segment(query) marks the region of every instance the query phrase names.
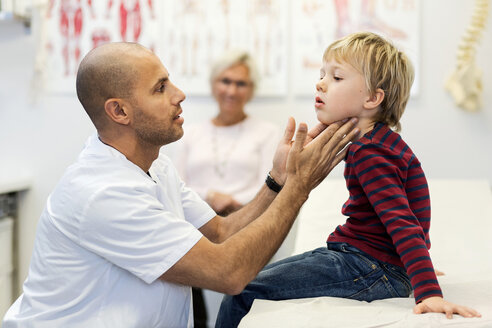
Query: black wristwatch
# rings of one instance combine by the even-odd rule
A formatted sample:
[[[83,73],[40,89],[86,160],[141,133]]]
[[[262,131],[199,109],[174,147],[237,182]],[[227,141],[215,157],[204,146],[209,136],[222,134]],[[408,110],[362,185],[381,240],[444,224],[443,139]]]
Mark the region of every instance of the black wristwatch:
[[[277,193],[281,191],[282,187],[282,186],[275,181],[269,172],[266,178],[265,182],[268,187],[268,188]]]

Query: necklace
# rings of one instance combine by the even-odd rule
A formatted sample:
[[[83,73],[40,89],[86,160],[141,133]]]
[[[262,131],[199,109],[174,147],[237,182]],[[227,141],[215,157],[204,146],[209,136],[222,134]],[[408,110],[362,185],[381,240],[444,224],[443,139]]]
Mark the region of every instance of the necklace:
[[[233,141],[229,145],[226,151],[221,155],[219,152],[218,127],[212,124],[213,128],[212,135],[212,144],[214,167],[214,171],[222,180],[225,176],[227,167],[231,154],[236,147],[238,141],[242,133],[244,120],[237,125],[237,130],[236,134],[233,138]]]

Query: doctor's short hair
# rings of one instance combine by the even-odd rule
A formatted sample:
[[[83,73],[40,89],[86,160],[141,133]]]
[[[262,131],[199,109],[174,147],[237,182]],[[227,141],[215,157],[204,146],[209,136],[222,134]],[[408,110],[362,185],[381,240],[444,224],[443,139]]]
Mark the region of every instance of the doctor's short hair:
[[[375,121],[386,124],[395,130],[400,132],[401,126],[399,122],[404,111],[410,95],[410,90],[414,80],[414,68],[408,57],[388,40],[374,33],[368,32],[358,32],[346,36],[332,43],[325,51],[323,57],[324,62],[334,59],[339,62],[343,61],[350,64],[364,76],[366,85],[372,96],[378,88],[384,90],[384,98],[381,104],[381,110],[376,114]]]
[[[241,64],[247,67],[248,69],[250,81],[252,81],[253,91],[255,91],[259,83],[259,75],[257,67],[255,61],[248,51],[238,49],[234,49],[224,52],[220,57],[215,60],[211,67],[209,80],[211,87],[219,75],[223,73],[226,70],[234,66]]]

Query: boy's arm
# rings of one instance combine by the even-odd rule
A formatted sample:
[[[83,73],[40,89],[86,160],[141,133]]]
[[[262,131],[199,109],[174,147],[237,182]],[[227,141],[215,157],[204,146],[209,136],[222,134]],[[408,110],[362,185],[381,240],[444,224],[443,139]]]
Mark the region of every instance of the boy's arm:
[[[407,180],[414,179],[415,190],[421,190],[419,196],[409,200],[398,173],[399,168],[397,162],[388,159],[395,155],[386,153],[384,149],[375,150],[375,148],[359,150],[354,156],[354,170],[369,200],[392,239],[398,254],[404,264],[415,291],[416,303],[418,303],[414,308],[415,314],[430,312],[445,313],[448,318],[452,318],[452,314],[456,313],[466,317],[481,316],[478,312],[470,308],[452,303],[443,299],[442,295],[427,247],[424,233],[409,205],[409,201],[416,202],[423,201],[421,210],[426,211],[426,201],[429,206],[428,210],[430,219],[430,202],[428,193],[427,182],[423,173],[413,176],[406,176]],[[371,182],[376,179],[377,183]]]
[[[429,297],[442,295],[428,250],[430,243],[427,239],[428,234],[425,230],[426,220],[428,225],[430,221],[430,203],[426,180],[421,170],[407,170],[406,163],[401,159],[396,157],[395,152],[379,145],[369,144],[361,147],[353,155],[353,159],[346,165],[352,165],[357,179],[369,201],[391,239],[398,255],[405,268],[413,286],[416,304]],[[402,181],[403,176],[412,189],[408,196]],[[420,222],[413,212],[409,202],[412,202],[412,206],[419,214]]]

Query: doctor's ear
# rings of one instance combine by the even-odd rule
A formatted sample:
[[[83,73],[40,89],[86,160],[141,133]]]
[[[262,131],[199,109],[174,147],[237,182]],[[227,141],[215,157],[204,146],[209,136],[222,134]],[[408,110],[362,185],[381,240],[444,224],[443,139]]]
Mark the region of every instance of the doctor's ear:
[[[108,117],[113,121],[120,124],[127,125],[129,122],[128,108],[125,102],[118,98],[109,98],[104,104],[104,109]]]
[[[366,100],[364,104],[364,107],[367,109],[372,109],[376,108],[381,104],[384,99],[385,94],[383,89],[379,88],[377,89],[376,89],[373,95],[369,96]]]

